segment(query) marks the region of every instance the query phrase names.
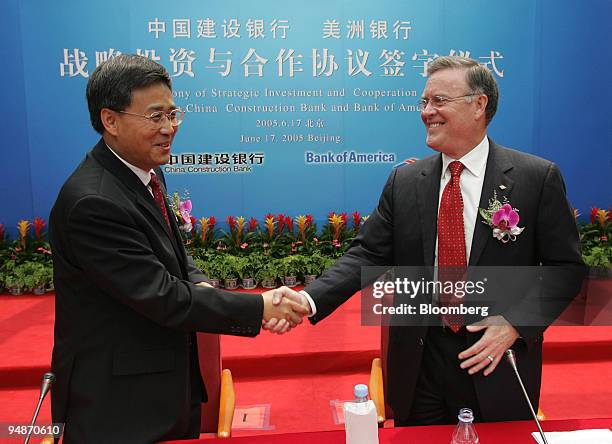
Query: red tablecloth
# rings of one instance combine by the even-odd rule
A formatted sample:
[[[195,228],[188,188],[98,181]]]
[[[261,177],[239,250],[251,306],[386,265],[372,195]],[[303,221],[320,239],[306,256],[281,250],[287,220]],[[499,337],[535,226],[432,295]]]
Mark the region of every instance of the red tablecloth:
[[[323,444],[345,444],[345,435],[344,430],[339,431],[294,433],[288,434],[274,434],[226,439],[188,440],[171,442],[175,444],[199,443],[206,444],[218,443],[223,444],[308,444],[312,443]],[[483,423],[476,424],[476,428],[481,444],[534,444],[535,440],[531,437],[531,432],[538,431],[534,421],[520,421],[518,422]],[[428,426],[426,427],[413,427],[380,429],[379,434],[380,444],[415,444],[419,443],[434,444],[449,444],[454,426]],[[554,420],[542,422],[543,431],[565,431],[583,429],[606,428],[612,428],[612,418],[604,419]]]

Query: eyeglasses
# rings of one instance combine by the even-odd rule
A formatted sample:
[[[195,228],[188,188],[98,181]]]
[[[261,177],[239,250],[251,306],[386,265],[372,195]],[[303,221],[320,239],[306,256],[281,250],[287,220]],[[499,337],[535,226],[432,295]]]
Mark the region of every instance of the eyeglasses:
[[[479,95],[474,93],[469,94],[463,95],[455,97],[435,96],[429,98],[423,98],[419,100],[418,105],[420,111],[424,111],[430,103],[434,109],[439,109],[443,107],[447,104],[463,98]]]
[[[127,112],[122,110],[117,112],[124,114],[145,118],[157,126],[161,126],[164,122],[164,118],[170,122],[173,127],[176,127],[181,124],[184,118],[185,114],[184,110],[179,109],[175,109],[167,113],[161,111],[157,111],[152,113],[148,115],[144,115]]]

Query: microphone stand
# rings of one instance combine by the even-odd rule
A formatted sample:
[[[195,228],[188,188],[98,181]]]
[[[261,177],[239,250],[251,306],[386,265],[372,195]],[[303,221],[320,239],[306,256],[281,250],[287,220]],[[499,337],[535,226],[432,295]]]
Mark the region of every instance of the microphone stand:
[[[511,349],[507,349],[505,353],[506,359],[515,372],[517,378],[524,395],[533,417],[536,423],[544,444],[548,444],[546,437],[541,427],[540,423],[534,410],[517,368],[515,352]]]
[[[45,373],[42,378],[42,384],[41,384],[39,400],[30,426],[26,437],[23,444],[28,444],[40,409],[43,401],[50,389],[52,385],[55,381],[55,375],[52,373]]]

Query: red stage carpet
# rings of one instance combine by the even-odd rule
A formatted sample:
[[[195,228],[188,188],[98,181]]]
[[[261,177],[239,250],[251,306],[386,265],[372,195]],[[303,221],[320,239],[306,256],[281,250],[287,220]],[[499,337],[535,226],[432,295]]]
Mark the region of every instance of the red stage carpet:
[[[238,406],[262,404],[270,404],[270,430],[257,432],[249,431],[236,432],[237,436],[246,434],[328,430],[339,427],[334,424],[330,400],[351,398],[353,384],[367,382],[371,360],[379,354],[379,328],[360,326],[359,297],[354,297],[330,317],[315,327],[305,323],[286,336],[277,337],[264,332],[255,339],[225,336],[222,340],[223,367],[233,370]],[[546,333],[544,347],[545,358],[541,402],[541,408],[549,419],[611,417],[612,410],[612,327],[551,327]],[[0,320],[0,423],[27,423],[35,407],[42,374],[49,370],[53,337],[53,295],[15,297],[2,294]],[[48,399],[41,412],[39,423],[51,422]]]

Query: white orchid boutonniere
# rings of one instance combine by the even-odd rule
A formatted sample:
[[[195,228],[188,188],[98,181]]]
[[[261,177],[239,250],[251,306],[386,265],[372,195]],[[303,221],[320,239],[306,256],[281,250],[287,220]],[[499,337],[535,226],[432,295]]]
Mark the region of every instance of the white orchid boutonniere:
[[[511,206],[506,197],[503,198],[503,203],[498,200],[496,191],[494,190],[493,198],[489,199],[489,207],[486,209],[480,208],[479,211],[485,223],[493,229],[493,237],[504,243],[511,241],[515,241],[517,236],[522,233],[525,227],[517,227],[520,220],[519,210]]]

